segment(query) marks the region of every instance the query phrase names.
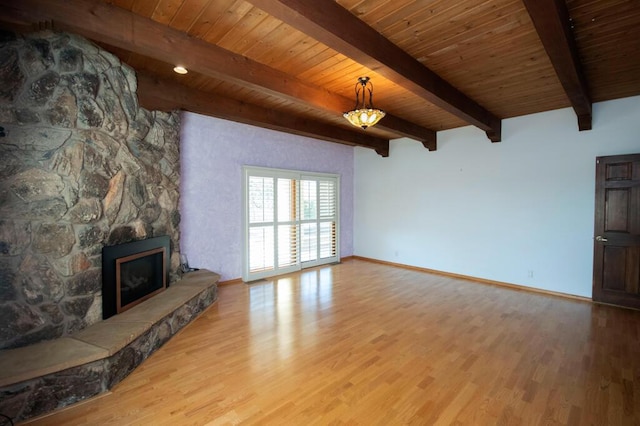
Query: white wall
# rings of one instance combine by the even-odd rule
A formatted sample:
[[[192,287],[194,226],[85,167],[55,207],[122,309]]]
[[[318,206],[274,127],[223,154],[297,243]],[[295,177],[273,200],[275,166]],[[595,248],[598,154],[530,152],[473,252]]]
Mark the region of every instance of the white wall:
[[[593,130],[578,132],[574,110],[566,109],[503,120],[503,142],[493,144],[476,128],[468,127],[438,132],[438,150],[430,153],[419,143],[406,138],[391,142],[390,158],[382,158],[370,150],[357,148],[355,154],[355,176],[354,255],[582,296],[591,297],[593,254],[595,161],[596,156],[640,153],[640,96],[593,105]]]

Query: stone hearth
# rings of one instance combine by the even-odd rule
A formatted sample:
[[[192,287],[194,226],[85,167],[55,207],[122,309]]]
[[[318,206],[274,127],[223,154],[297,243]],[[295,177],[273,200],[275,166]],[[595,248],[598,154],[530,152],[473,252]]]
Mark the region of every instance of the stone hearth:
[[[217,299],[217,283],[220,275],[204,270],[187,273],[182,279],[162,293],[122,313],[87,328],[71,336],[20,348],[0,352],[0,412],[18,421],[41,415],[107,391],[123,379],[150,355]]]

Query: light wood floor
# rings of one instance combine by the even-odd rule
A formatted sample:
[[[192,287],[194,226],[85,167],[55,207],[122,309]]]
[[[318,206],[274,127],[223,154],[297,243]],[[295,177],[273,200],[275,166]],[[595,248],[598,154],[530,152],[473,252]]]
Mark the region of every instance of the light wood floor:
[[[108,394],[42,419],[32,424],[71,425],[212,425],[237,424],[314,425],[397,425],[402,424],[525,425],[640,425],[640,312],[464,281],[352,259],[340,265],[310,270],[263,283],[233,285],[219,288],[219,301],[146,361]]]

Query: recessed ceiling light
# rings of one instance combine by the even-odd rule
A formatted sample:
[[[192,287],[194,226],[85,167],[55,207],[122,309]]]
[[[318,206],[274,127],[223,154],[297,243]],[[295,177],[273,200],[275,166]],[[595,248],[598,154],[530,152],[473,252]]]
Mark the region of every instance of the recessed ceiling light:
[[[188,71],[185,67],[181,66],[178,65],[173,68],[174,72],[178,73],[179,74],[187,74],[188,72]]]

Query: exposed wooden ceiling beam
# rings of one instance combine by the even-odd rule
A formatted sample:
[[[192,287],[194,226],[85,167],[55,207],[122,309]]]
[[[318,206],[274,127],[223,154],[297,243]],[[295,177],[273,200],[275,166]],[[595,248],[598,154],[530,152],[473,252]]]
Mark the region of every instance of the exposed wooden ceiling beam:
[[[437,147],[437,133],[434,131],[426,129],[423,127],[416,124],[395,116],[387,112],[385,116],[375,127],[385,129],[398,135],[420,141],[429,151],[436,151]],[[347,110],[353,109],[353,101],[351,101],[351,107],[347,108]]]
[[[577,116],[579,130],[592,130],[592,103],[588,91],[588,87],[572,32],[568,10],[564,0],[523,0],[539,36]]]
[[[138,73],[138,95],[140,103],[144,108],[168,111],[177,109],[181,109],[274,130],[285,131],[299,135],[354,146],[360,146],[373,149],[384,158],[389,156],[389,140],[370,136],[363,132],[352,131],[306,119],[302,117],[286,116],[273,110],[246,103],[233,99],[202,92],[168,80],[162,80],[146,74]]]
[[[470,98],[352,14],[335,1],[299,0],[247,0],[257,7],[359,63],[384,76],[399,85],[467,122],[484,130],[493,142],[499,142],[501,138],[501,120]]]
[[[193,71],[296,102],[301,102],[319,109],[339,114],[353,107],[353,100],[308,84],[294,77],[219,47],[191,37],[187,34],[120,8],[105,3],[82,0],[0,0],[3,10],[0,20],[25,24],[51,19],[57,28],[72,31],[93,40],[101,42],[171,64],[179,63]],[[402,136],[406,136],[434,147],[436,135],[434,131],[388,114],[377,126]]]

